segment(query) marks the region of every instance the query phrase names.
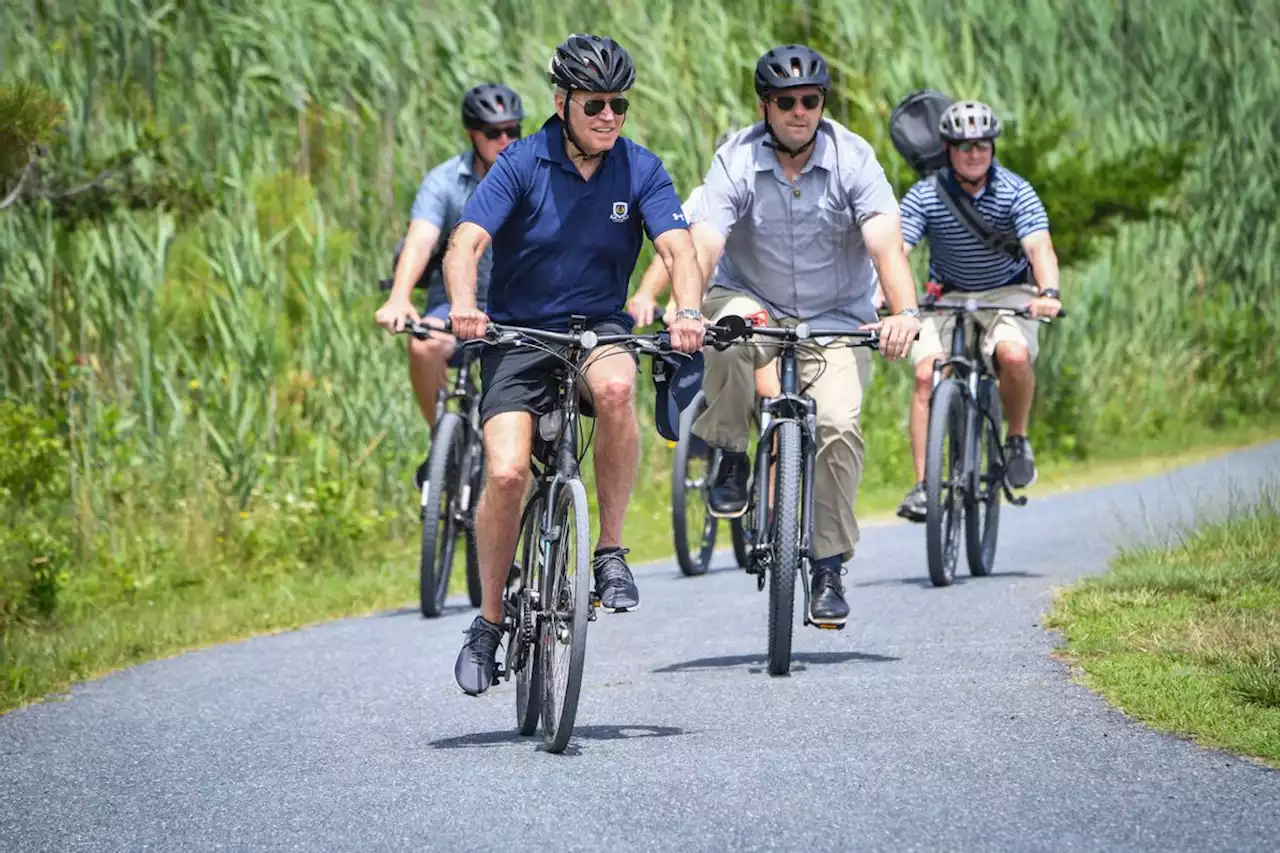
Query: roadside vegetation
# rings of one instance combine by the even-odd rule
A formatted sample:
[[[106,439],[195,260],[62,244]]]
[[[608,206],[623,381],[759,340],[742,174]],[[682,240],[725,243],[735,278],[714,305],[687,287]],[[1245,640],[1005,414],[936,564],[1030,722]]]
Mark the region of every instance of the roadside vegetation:
[[[236,0],[214,4],[39,0],[12,6],[0,35],[0,651],[0,711],[108,669],[208,642],[413,600],[417,522],[410,478],[428,443],[408,386],[403,342],[373,328],[378,289],[421,174],[464,144],[455,120],[460,93],[480,79],[506,80],[525,97],[532,133],[551,108],[542,70],[552,46],[572,31],[609,32],[630,48],[641,71],[626,132],[662,155],[682,195],[699,181],[717,132],[752,120],[751,65],[768,45],[801,40],[824,52],[836,72],[829,113],[871,141],[901,194],[914,177],[889,145],[886,122],[895,101],[923,85],[991,102],[1008,121],[998,156],[1041,189],[1066,271],[1063,288],[1071,317],[1044,331],[1032,438],[1044,466],[1065,470],[1249,435],[1277,424],[1280,233],[1276,227],[1280,76],[1271,60],[1280,41],[1280,13],[1265,4],[1136,4],[907,0],[854,8],[828,0],[781,2],[459,3]],[[863,417],[869,449],[861,508],[872,509],[905,493],[912,476],[905,430],[909,370],[878,361]],[[670,450],[648,431],[632,520],[634,559],[666,554]],[[651,424],[651,394],[641,393],[642,420]]]

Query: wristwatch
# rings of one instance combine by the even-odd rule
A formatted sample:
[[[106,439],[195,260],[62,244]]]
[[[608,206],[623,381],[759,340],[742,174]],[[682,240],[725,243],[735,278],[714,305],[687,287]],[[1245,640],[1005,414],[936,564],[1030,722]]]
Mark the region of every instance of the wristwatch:
[[[700,310],[692,308],[680,308],[675,314],[675,318],[685,318],[695,320],[702,320],[703,316]]]
[[[1045,288],[1047,289],[1040,290],[1038,296],[1046,298],[1051,298],[1056,300],[1060,300],[1060,291],[1056,288]]]
[[[901,316],[911,317],[919,319],[921,315],[918,308],[905,308],[897,313]]]

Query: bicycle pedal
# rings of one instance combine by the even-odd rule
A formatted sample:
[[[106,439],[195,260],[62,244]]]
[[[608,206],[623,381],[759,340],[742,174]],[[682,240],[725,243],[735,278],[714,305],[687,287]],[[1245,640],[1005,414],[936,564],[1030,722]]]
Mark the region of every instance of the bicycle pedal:
[[[825,622],[821,623],[817,622],[810,623],[815,627],[821,630],[832,630],[837,631],[845,629],[845,623],[829,623]]]

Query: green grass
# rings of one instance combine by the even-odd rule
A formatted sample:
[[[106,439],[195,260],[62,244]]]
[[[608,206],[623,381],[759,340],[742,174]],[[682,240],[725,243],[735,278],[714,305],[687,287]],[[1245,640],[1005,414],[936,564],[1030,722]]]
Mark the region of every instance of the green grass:
[[[1066,642],[1062,654],[1081,670],[1083,681],[1128,715],[1154,727],[1194,739],[1201,744],[1253,756],[1280,767],[1280,504],[1273,495],[1257,508],[1240,513],[1226,522],[1208,526],[1171,550],[1134,549],[1119,556],[1108,575],[1084,581],[1060,595],[1046,624],[1063,632]]]

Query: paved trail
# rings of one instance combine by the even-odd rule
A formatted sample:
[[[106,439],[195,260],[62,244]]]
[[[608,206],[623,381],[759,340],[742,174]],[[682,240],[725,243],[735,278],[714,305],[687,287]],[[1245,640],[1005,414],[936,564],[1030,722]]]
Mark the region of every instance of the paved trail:
[[[922,528],[898,524],[869,528],[846,581],[853,610],[849,628],[837,634],[797,628],[794,674],[782,679],[763,674],[766,598],[736,569],[684,580],[670,563],[639,568],[644,609],[593,623],[576,740],[564,756],[551,756],[513,734],[513,683],[469,699],[452,684],[452,664],[471,614],[461,609],[430,623],[409,612],[346,621],[202,651],[145,665],[76,689],[69,700],[21,709],[0,719],[0,850],[506,850],[802,850],[1280,850],[1280,773],[1134,725],[1078,685],[1049,654],[1055,639],[1037,625],[1055,587],[1103,569],[1119,544],[1163,539],[1198,513],[1218,514],[1229,500],[1251,500],[1262,483],[1280,484],[1280,444],[1271,444],[1137,483],[1039,499],[1004,513],[996,575],[936,590],[927,585]]]

